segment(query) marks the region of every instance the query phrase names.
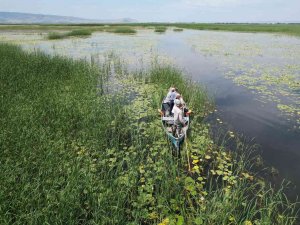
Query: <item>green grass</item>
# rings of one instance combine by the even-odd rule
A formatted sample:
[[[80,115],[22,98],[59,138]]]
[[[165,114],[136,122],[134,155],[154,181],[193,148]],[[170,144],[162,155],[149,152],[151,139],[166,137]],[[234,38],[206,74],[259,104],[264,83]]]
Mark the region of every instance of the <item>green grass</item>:
[[[260,32],[279,33],[293,35],[299,36],[300,34],[300,24],[178,24],[177,26],[181,28],[191,29],[202,30],[217,30],[224,31],[243,32]]]
[[[176,32],[182,32],[184,30],[181,28],[174,28],[173,31]]]
[[[93,33],[92,32],[91,30],[83,29],[80,29],[76,30],[72,30],[71,32],[67,33],[67,36],[89,36]]]
[[[76,37],[80,36],[79,37],[89,36],[93,33],[92,32],[91,30],[83,29],[79,29],[77,30],[73,30],[69,32],[65,33],[51,32],[48,34],[48,39],[52,40],[55,39],[62,39],[68,37]]]
[[[123,26],[118,27],[112,27],[106,30],[109,32],[121,34],[135,34],[137,32],[134,28],[125,26],[122,27]]]
[[[137,32],[133,27],[121,26],[110,26],[106,28],[105,31],[118,34],[135,34]]]
[[[62,39],[66,37],[66,34],[64,33],[52,32],[48,34],[47,38],[50,40],[58,39]]]
[[[243,224],[250,221],[254,224],[295,224],[295,206],[285,198],[282,190],[275,191],[264,182],[255,177],[251,170],[253,163],[248,156],[251,150],[240,143],[234,152],[214,143],[211,138],[209,126],[201,121],[212,107],[202,87],[184,78],[181,72],[171,67],[155,64],[148,70],[132,75],[123,70],[120,60],[111,53],[102,65],[93,66],[84,62],[56,56],[52,57],[38,52],[28,53],[15,46],[0,43],[0,147],[1,151],[0,164],[0,224],[157,224],[168,220],[172,224]],[[157,110],[166,91],[172,85],[176,85],[190,106],[195,112],[188,141],[183,147],[181,159],[172,156],[170,146],[162,130]],[[123,87],[114,91],[107,81],[112,69],[119,78],[112,83]]]
[[[158,33],[164,33],[167,29],[167,27],[163,26],[156,26],[154,31]]]

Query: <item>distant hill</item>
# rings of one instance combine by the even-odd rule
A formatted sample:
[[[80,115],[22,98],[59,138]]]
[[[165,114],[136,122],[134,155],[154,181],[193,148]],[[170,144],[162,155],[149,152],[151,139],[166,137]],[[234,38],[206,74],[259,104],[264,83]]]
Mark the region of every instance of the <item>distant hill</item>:
[[[9,12],[0,12],[0,23],[3,24],[32,24],[30,23],[38,24],[53,24],[74,23],[130,23],[137,22],[136,20],[129,18],[120,19],[114,20],[94,20],[75,17],[61,16],[52,15],[34,14],[27,13]]]

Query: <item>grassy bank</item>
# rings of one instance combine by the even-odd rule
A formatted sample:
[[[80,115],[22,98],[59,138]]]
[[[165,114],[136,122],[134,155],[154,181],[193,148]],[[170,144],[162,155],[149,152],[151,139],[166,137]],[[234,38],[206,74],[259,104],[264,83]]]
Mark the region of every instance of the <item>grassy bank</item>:
[[[152,69],[131,75],[122,70],[112,55],[99,69],[84,62],[60,57],[52,57],[39,53],[26,53],[17,47],[0,43],[0,127],[0,148],[2,152],[0,159],[0,224],[173,224],[293,224],[295,220],[294,206],[285,198],[281,190],[275,192],[265,183],[256,178],[249,170],[252,164],[247,155],[248,150],[240,142],[238,154],[214,143],[211,138],[209,128],[202,120],[211,108],[205,92],[199,85],[183,78],[182,73],[171,67],[154,65]],[[182,150],[182,158],[172,156],[170,146],[162,130],[157,112],[161,100],[172,83],[177,86],[195,113],[192,123],[189,138]],[[111,83],[107,79],[112,70],[116,72],[119,78]]]

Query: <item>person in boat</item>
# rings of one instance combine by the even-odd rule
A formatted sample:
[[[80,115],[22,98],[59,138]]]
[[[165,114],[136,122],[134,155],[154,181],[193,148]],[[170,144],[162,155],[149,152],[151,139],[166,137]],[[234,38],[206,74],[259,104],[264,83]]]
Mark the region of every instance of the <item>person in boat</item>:
[[[186,120],[185,122],[182,106],[181,101],[179,99],[175,99],[174,102],[174,106],[172,112],[174,115],[174,124],[176,131],[176,135],[179,137],[182,133],[182,128],[186,126]]]
[[[182,95],[178,92],[178,89],[177,91],[175,90],[177,92],[176,99],[179,99],[181,103],[183,110],[184,115],[186,115],[189,111],[187,107],[186,106],[185,100],[184,102]]]
[[[162,109],[165,114],[165,116],[169,116],[171,113],[174,106],[174,101],[176,97],[175,88],[173,87],[172,86],[169,90],[169,91],[166,97],[163,102]]]
[[[179,99],[181,103],[181,104],[184,108],[186,105],[185,101],[184,101],[182,96],[179,92],[178,94],[177,92],[176,99]]]

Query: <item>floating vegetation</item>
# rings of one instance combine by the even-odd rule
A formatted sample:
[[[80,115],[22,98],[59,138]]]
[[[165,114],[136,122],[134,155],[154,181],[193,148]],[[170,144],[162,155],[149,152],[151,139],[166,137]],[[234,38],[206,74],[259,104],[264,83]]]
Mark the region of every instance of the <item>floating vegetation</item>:
[[[291,119],[299,131],[300,127],[300,104],[299,100],[300,96],[300,67],[299,63],[300,59],[298,38],[289,38],[289,42],[286,42],[285,39],[281,40],[282,37],[261,34],[257,34],[238,35],[222,33],[218,33],[218,35],[204,34],[199,38],[189,40],[197,51],[203,55],[215,58],[222,66],[221,70],[225,77],[232,80],[236,84],[244,87],[252,91],[258,95],[257,99],[261,102],[273,103],[274,109],[279,109],[286,119]],[[272,48],[268,48],[265,46],[272,46]],[[254,35],[257,38],[250,38]]]

